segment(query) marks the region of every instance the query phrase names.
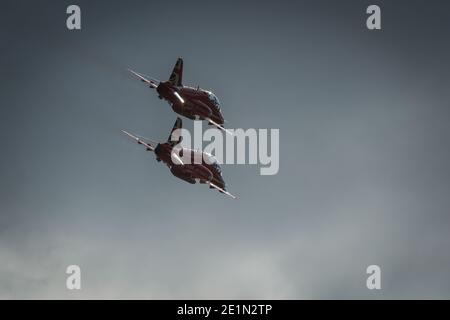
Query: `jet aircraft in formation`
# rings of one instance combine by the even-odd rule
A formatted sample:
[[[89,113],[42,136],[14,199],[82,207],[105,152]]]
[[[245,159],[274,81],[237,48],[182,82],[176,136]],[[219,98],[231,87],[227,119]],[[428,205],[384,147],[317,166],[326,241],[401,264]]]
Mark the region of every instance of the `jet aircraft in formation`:
[[[159,98],[167,101],[172,107],[173,111],[187,118],[194,120],[206,120],[209,124],[213,125],[229,134],[232,134],[223,127],[224,122],[224,118],[222,114],[219,101],[216,95],[210,91],[203,89],[198,86],[196,88],[182,85],[183,71],[183,60],[178,58],[168,81],[161,81],[149,78],[135,71],[127,69],[133,74],[148,85],[151,89],[156,89]]]
[[[221,168],[213,156],[200,150],[194,150],[178,146],[182,138],[175,130],[182,128],[182,120],[178,117],[174,125],[167,141],[162,143],[153,143],[143,138],[124,130],[121,131],[129,136],[139,144],[144,146],[146,150],[154,152],[157,161],[165,163],[173,175],[192,184],[198,183],[205,184],[233,198],[237,198],[227,191],[225,185],[221,172]],[[182,161],[187,158],[190,161]]]
[[[124,130],[121,131],[151,152],[154,152],[157,162],[161,161],[166,164],[173,175],[192,184],[198,183],[206,184],[222,193],[234,198],[237,198],[227,191],[225,186],[220,167],[216,160],[213,156],[202,151],[183,148],[179,145],[182,138],[175,130],[182,128],[182,120],[178,116],[168,140],[162,143],[154,143],[136,135]],[[179,114],[193,120],[207,120],[209,125],[213,125],[229,134],[232,134],[223,127],[224,121],[218,98],[210,91],[202,89],[199,87],[195,88],[182,85],[183,65],[183,60],[179,57],[168,81],[160,81],[149,78],[135,71],[128,69],[128,70],[151,88],[156,90],[160,99],[168,101],[174,111]]]

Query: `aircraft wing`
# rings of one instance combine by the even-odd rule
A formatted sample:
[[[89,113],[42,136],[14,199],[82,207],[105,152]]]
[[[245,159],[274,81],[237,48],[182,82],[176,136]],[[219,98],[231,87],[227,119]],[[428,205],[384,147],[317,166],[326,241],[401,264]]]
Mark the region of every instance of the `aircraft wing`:
[[[231,135],[233,135],[230,131],[226,129],[222,126],[209,118],[206,118],[207,122],[208,121],[218,128],[224,131],[228,134]]]
[[[130,69],[127,70],[137,77],[142,81],[148,84],[152,88],[156,88],[158,86],[158,82],[152,79],[148,79],[146,78],[142,75]]]
[[[227,195],[233,198],[234,199],[236,199],[236,196],[233,195],[227,191],[219,187],[211,182],[207,182],[207,184],[208,184],[214,188]]]
[[[144,146],[148,149],[146,150],[154,151],[155,148],[156,147],[148,143],[136,136],[124,130],[121,131],[133,139],[139,144],[145,145]]]

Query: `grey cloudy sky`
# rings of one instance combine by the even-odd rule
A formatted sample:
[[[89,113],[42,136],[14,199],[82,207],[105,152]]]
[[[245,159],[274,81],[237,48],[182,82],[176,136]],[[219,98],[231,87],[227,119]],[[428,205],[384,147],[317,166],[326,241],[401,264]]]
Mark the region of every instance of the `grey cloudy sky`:
[[[449,6],[445,1],[86,1],[76,1],[82,9],[82,31],[66,30],[66,8],[72,1],[47,1],[3,1],[0,16],[0,142],[0,298],[286,298],[290,299],[355,298],[450,298],[450,196],[450,163]],[[122,127],[159,141],[165,139],[176,117],[169,106],[125,71],[128,66],[159,79],[167,79],[178,55],[185,60],[184,83],[211,89],[219,96],[229,128],[280,128],[280,172],[274,176],[260,176],[258,166],[223,165],[223,173],[230,191],[240,196],[237,202],[199,185],[192,186],[170,175],[168,169],[120,133]],[[65,268],[72,263],[82,267],[82,291],[73,292],[65,289]],[[367,5],[375,3],[382,7],[382,31],[368,31],[365,26]],[[377,263],[382,269],[382,291],[369,291],[366,287],[366,266]],[[185,120],[186,128],[192,128],[192,122]]]

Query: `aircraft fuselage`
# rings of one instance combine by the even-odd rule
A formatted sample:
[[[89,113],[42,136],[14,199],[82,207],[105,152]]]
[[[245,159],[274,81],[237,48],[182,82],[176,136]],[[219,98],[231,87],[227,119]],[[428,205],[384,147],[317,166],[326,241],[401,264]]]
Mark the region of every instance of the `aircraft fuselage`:
[[[221,125],[224,123],[224,119],[220,109],[220,106],[216,96],[212,92],[199,88],[194,88],[186,86],[182,86],[178,87],[173,85],[169,82],[160,82],[156,89],[160,98],[164,99],[171,104],[173,111],[190,119],[195,120],[204,120],[208,118]]]
[[[184,158],[190,157],[190,163],[180,164],[174,163],[172,159],[173,145],[170,143],[159,143],[155,149],[155,153],[158,161],[161,161],[169,167],[172,174],[177,177],[192,184],[211,182],[223,189],[225,189],[225,184],[221,174],[220,167],[215,163],[208,163],[205,159],[210,159],[203,152],[184,148],[177,154]]]

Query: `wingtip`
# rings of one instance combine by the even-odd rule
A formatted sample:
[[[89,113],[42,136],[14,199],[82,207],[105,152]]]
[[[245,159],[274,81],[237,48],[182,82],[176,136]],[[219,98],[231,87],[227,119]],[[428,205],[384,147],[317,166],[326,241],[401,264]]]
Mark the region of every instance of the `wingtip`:
[[[135,76],[139,77],[140,75],[135,71],[129,68],[127,68],[127,71],[133,75],[134,76]]]
[[[238,199],[236,198],[238,197],[232,194],[226,190],[224,188],[224,192],[223,193],[229,196],[234,199]]]
[[[127,71],[136,76],[141,76],[139,73],[130,68],[127,68]]]
[[[122,129],[121,132],[122,130],[122,134],[123,133],[130,137],[134,139],[137,139],[134,135],[127,131]]]

